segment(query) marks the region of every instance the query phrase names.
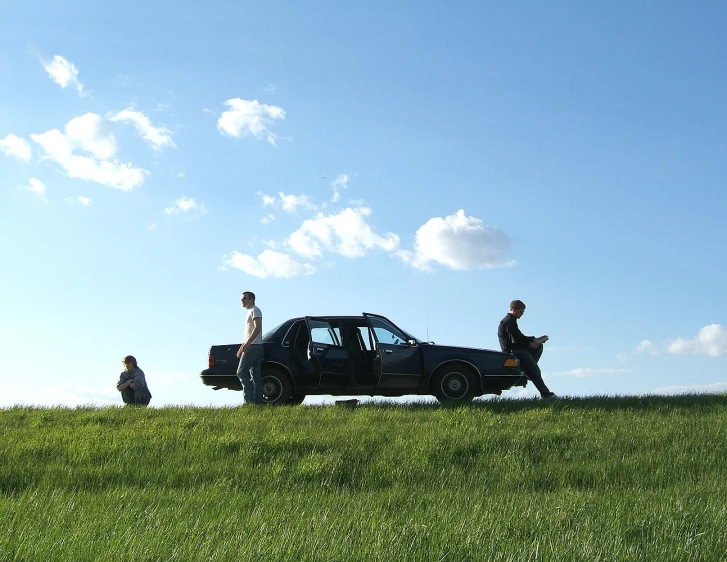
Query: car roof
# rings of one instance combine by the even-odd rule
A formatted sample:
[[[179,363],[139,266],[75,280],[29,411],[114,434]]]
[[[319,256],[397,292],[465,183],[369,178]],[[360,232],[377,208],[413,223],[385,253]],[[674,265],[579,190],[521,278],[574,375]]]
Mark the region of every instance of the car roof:
[[[306,316],[312,318],[319,318],[335,320],[363,320],[365,316],[361,315],[323,315],[318,314]],[[305,320],[306,317],[295,317],[288,320],[293,321]]]

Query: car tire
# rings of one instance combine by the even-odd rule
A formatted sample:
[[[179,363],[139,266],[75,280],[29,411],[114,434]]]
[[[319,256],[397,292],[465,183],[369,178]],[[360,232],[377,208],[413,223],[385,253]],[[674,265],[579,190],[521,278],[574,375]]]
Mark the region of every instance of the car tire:
[[[441,404],[448,405],[458,405],[471,403],[476,393],[475,378],[474,372],[470,367],[460,364],[454,363],[438,368],[434,375],[433,382],[432,391],[434,395]]]
[[[282,370],[277,368],[263,368],[262,377],[263,403],[267,405],[274,405],[289,404],[293,399],[293,385],[290,376]]]

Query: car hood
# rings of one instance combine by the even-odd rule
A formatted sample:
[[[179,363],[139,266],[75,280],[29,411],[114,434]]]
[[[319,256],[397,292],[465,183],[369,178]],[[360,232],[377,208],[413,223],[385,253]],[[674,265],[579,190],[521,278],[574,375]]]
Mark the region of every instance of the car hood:
[[[422,346],[423,348],[428,347],[442,351],[453,351],[479,353],[483,352],[488,353],[494,353],[504,355],[511,355],[499,350],[495,350],[483,348],[476,348],[459,346],[445,345],[434,344],[428,343],[424,343]]]

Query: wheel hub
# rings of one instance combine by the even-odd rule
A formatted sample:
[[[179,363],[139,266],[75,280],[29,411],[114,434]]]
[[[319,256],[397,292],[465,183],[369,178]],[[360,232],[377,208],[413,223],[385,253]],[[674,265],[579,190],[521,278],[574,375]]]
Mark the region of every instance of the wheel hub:
[[[469,389],[469,383],[467,378],[463,373],[453,372],[447,375],[442,381],[442,391],[445,397],[451,399],[460,399],[466,396]]]

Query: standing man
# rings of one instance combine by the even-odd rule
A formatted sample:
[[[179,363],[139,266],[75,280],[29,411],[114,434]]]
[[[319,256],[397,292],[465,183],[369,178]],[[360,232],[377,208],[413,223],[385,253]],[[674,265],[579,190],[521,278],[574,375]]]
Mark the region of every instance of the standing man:
[[[549,390],[542,378],[538,362],[543,352],[543,343],[548,340],[548,335],[538,338],[523,335],[518,326],[517,320],[524,314],[526,307],[521,300],[513,300],[510,304],[510,311],[501,321],[498,328],[498,337],[502,351],[513,354],[519,358],[521,366],[540,393],[542,398],[558,398],[555,394]]]
[[[240,359],[237,371],[237,375],[241,382],[243,387],[245,403],[263,404],[261,365],[263,354],[262,327],[262,314],[260,310],[255,304],[255,294],[246,290],[242,295],[241,301],[243,306],[247,311],[245,325],[245,337],[236,355]]]

